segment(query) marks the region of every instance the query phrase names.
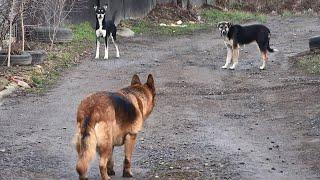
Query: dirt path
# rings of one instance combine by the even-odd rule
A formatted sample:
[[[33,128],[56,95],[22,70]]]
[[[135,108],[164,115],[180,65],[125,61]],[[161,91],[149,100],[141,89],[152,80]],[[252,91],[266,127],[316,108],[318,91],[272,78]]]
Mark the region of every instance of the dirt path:
[[[272,55],[266,71],[259,71],[259,56],[255,45],[246,46],[240,53],[240,62],[237,70],[233,71],[219,69],[224,63],[226,51],[217,31],[207,31],[188,36],[161,39],[157,38],[138,37],[131,39],[122,39],[119,46],[123,57],[113,60],[90,60],[73,69],[63,77],[57,86],[43,96],[11,97],[0,103],[0,179],[77,179],[75,169],[76,153],[71,143],[74,131],[76,107],[82,98],[90,92],[103,89],[116,90],[129,84],[132,74],[137,73],[145,80],[148,73],[154,73],[157,87],[157,105],[151,117],[147,120],[143,131],[140,135],[133,158],[133,170],[136,179],[153,178],[157,176],[164,179],[320,179],[320,94],[320,77],[305,76],[294,72],[288,62],[288,56],[307,49],[308,38],[319,33],[320,22],[318,18],[302,18],[286,19],[270,18],[267,24],[272,30],[272,46],[278,48],[280,52]],[[116,179],[121,177],[123,148],[116,148]],[[95,160],[89,174],[89,179],[100,179],[98,166]],[[114,48],[110,50],[110,58],[115,56]]]

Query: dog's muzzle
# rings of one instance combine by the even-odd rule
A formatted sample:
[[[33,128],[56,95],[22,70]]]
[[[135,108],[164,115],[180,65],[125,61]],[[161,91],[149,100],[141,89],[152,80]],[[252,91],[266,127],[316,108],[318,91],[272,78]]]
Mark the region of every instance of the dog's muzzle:
[[[221,36],[226,36],[228,32],[226,31],[221,31]]]

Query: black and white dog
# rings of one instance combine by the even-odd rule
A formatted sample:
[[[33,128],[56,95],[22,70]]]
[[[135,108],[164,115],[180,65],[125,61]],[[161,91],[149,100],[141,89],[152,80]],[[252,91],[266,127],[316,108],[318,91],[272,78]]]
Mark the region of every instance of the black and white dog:
[[[239,53],[239,46],[251,43],[255,41],[257,44],[261,53],[263,62],[259,69],[265,69],[266,63],[268,59],[268,52],[275,52],[279,50],[273,49],[269,47],[270,35],[270,30],[266,26],[258,24],[256,25],[243,26],[237,25],[233,25],[232,23],[224,21],[225,22],[219,22],[217,26],[219,29],[222,37],[224,37],[224,41],[227,48],[227,56],[225,65],[220,68],[226,69],[230,65],[229,69],[234,69],[238,63]]]
[[[108,59],[108,41],[110,37],[112,41],[115,46],[116,50],[116,57],[119,58],[120,56],[118,47],[115,41],[116,41],[116,37],[117,29],[114,23],[115,19],[115,15],[116,13],[113,14],[112,19],[113,20],[106,20],[106,17],[107,5],[103,6],[94,6],[95,11],[96,15],[96,54],[95,58],[97,59],[99,58],[100,38],[105,38],[105,54],[104,59]]]

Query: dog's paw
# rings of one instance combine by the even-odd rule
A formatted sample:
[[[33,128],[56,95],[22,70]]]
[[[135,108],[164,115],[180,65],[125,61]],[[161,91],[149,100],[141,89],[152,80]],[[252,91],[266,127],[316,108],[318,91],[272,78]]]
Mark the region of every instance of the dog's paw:
[[[224,69],[227,69],[228,66],[225,65],[220,68]]]
[[[117,53],[116,58],[120,58],[120,55],[118,54]]]
[[[265,66],[260,66],[259,69],[261,70],[265,70]]]
[[[109,176],[114,176],[115,175],[115,171],[112,169],[108,169],[107,172]]]
[[[123,170],[123,177],[133,177],[132,173],[129,171]]]
[[[235,70],[235,66],[232,66],[228,68],[231,70]]]
[[[95,59],[99,59],[99,56],[95,56]]]
[[[105,56],[104,59],[108,60],[107,59],[109,58]]]

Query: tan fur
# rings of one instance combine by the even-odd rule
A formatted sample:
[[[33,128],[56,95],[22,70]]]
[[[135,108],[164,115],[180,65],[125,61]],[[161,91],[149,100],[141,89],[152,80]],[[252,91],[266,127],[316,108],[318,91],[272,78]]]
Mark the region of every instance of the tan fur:
[[[100,157],[99,167],[101,176],[103,180],[110,179],[109,175],[114,175],[112,154],[114,146],[118,146],[125,145],[125,156],[123,172],[123,177],[132,177],[131,168],[131,159],[132,153],[135,147],[136,137],[137,133],[142,129],[143,123],[152,111],[155,104],[155,92],[154,83],[152,75],[148,75],[148,79],[145,84],[141,84],[139,77],[134,75],[130,86],[122,89],[116,93],[102,92],[93,93],[85,98],[78,107],[77,120],[76,147],[78,154],[78,160],[76,168],[79,175],[79,179],[85,179],[89,164],[95,154],[96,148],[99,153]]]

